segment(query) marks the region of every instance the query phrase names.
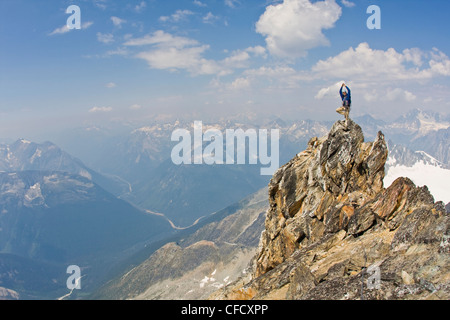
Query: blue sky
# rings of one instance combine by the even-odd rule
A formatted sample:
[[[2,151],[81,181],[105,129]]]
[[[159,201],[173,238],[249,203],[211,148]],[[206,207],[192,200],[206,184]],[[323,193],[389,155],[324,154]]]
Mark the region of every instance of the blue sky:
[[[279,1],[209,0],[166,1],[158,0],[88,0],[68,1],[0,0],[0,136],[10,138],[29,135],[51,129],[115,122],[150,122],[156,119],[185,118],[199,120],[233,116],[240,113],[278,116],[289,119],[339,119],[334,109],[340,104],[337,89],[343,80],[352,87],[354,116],[369,113],[383,119],[395,117],[413,108],[429,109],[446,114],[450,103],[450,45],[448,41],[450,2],[446,0],[400,0],[396,1],[346,0],[284,0]],[[80,6],[82,30],[68,30],[65,26],[69,15],[65,11],[72,4]],[[381,30],[368,30],[366,23],[370,15],[366,11],[369,5],[378,5],[381,10]]]

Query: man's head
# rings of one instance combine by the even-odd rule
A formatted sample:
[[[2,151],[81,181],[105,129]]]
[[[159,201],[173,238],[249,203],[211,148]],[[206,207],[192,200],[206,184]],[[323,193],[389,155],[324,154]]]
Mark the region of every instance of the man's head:
[[[343,91],[343,95],[346,96],[347,94],[347,92],[345,91]]]

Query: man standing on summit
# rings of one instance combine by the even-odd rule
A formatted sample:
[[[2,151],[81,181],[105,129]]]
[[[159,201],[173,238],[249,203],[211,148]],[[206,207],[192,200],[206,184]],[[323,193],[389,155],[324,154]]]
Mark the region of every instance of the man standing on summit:
[[[351,106],[351,92],[350,88],[343,83],[340,90],[340,94],[342,101],[342,107],[336,109],[336,112],[345,116],[346,124],[347,126],[348,124],[349,114]],[[346,91],[343,91],[344,85],[346,89]]]

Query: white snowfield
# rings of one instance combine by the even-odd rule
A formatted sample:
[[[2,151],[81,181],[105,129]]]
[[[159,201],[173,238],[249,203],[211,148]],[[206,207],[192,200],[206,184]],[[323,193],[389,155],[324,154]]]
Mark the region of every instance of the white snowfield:
[[[389,166],[384,182],[385,188],[389,187],[394,180],[400,177],[408,177],[418,186],[422,186],[426,185],[436,201],[442,201],[446,204],[450,202],[450,170],[441,167],[437,165],[427,164],[423,161],[417,161],[411,168],[404,165],[396,165],[388,162]]]

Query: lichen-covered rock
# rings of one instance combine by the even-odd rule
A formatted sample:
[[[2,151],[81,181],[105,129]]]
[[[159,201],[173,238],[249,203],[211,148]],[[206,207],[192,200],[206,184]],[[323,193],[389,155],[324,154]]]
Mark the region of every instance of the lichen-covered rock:
[[[361,128],[351,120],[346,127],[339,120],[333,126],[327,137],[311,139],[306,150],[300,153],[275,173],[268,188],[270,206],[266,216],[265,229],[261,236],[259,250],[253,261],[253,274],[245,280],[240,280],[215,293],[211,298],[216,299],[428,299],[450,299],[450,260],[449,251],[450,219],[443,203],[436,203],[426,187],[417,187],[409,178],[398,178],[386,190],[383,185],[384,169],[388,151],[383,135],[380,131],[374,142],[365,142]]]

